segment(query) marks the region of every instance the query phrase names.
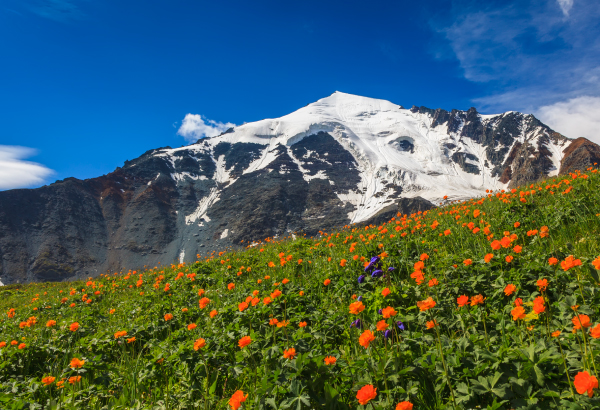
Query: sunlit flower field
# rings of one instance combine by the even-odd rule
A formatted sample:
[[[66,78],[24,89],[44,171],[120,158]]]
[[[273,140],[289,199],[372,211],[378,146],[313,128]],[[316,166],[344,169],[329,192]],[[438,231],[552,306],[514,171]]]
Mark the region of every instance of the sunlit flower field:
[[[429,212],[398,216],[379,226],[347,226],[311,239],[299,234],[284,238],[268,238],[241,251],[220,252],[191,264],[164,264],[126,272],[110,272],[86,281],[6,286],[0,290],[0,409],[399,409],[599,409],[600,405],[596,359],[600,352],[600,175],[591,167],[587,172],[562,176],[505,192],[496,192],[465,202],[446,202]]]

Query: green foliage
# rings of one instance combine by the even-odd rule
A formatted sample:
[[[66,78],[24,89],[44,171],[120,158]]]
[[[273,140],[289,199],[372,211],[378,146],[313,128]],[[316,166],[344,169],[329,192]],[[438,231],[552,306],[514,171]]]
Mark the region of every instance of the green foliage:
[[[351,226],[314,238],[290,237],[255,243],[242,252],[230,252],[185,265],[157,266],[143,272],[110,273],[84,282],[44,283],[0,288],[0,341],[7,343],[0,350],[0,407],[10,409],[225,409],[236,390],[248,395],[241,408],[264,409],[390,409],[407,400],[417,409],[591,409],[600,407],[597,395],[578,394],[573,385],[575,376],[584,371],[595,376],[600,343],[590,330],[599,322],[600,178],[595,170],[459,203],[450,203],[421,215],[401,215],[380,226]],[[376,397],[360,406],[356,393],[369,383],[378,389]],[[364,273],[365,262],[378,255],[383,274],[376,278]],[[593,324],[584,331],[574,329],[573,317],[578,314],[587,315]],[[367,349],[359,343],[360,334],[369,328],[376,336]],[[356,316],[348,311],[359,295],[365,309]],[[518,297],[523,303],[525,318],[512,320]],[[421,310],[416,303],[431,297],[436,306]],[[396,315],[384,319],[380,309],[393,306]],[[471,303],[459,308],[457,297],[467,295]],[[253,341],[242,349],[237,342],[246,335]],[[81,369],[70,366],[73,357],[85,361]],[[506,296],[504,288],[511,283],[517,290]],[[546,290],[537,285],[542,278],[549,282]],[[533,312],[542,300],[544,312]],[[334,365],[324,362],[335,357]]]

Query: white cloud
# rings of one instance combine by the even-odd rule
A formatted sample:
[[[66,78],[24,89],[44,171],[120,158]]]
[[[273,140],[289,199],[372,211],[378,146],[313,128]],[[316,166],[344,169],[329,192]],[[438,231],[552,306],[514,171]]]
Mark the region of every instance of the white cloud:
[[[54,171],[38,163],[22,160],[36,154],[36,150],[25,147],[0,145],[0,190],[29,187],[30,186],[42,184]]]
[[[235,127],[235,124],[231,123],[223,123],[207,119],[198,114],[194,114],[188,113],[183,120],[181,125],[177,133],[185,138],[186,141],[190,142],[194,142],[199,139],[205,137],[213,137],[218,135],[227,130],[228,128]]]
[[[573,1],[575,0],[557,0],[558,3],[564,15],[567,17],[569,16],[569,12],[571,9],[573,5]]]
[[[536,115],[540,120],[548,125],[556,131],[570,138],[584,137],[596,143],[600,144],[600,97],[583,96],[541,107],[537,110]]]

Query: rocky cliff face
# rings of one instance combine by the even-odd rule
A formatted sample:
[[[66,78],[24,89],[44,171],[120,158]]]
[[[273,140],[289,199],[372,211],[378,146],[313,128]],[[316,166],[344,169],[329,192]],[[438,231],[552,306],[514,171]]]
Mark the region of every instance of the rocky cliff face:
[[[41,188],[0,192],[0,280],[4,283],[62,280],[68,278],[93,276],[103,272],[191,260],[202,254],[275,236],[304,233],[312,235],[351,223],[380,223],[397,214],[428,210],[446,194],[452,199],[462,199],[482,194],[487,189],[503,189],[561,173],[584,169],[600,159],[600,147],[584,139],[572,141],[556,133],[530,115],[513,112],[496,115],[481,115],[473,108],[466,111],[414,107],[409,110],[385,101],[337,93],[283,117],[245,124],[216,137],[174,150],[168,147],[149,151],[108,175],[83,181],[71,178]]]

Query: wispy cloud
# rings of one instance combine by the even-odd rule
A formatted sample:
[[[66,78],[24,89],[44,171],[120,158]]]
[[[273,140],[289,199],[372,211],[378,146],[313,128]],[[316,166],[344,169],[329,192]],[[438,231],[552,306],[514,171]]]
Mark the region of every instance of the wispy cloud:
[[[25,147],[0,145],[0,190],[19,188],[23,188],[41,184],[55,172],[40,164],[23,160],[36,154],[36,150]]]
[[[535,113],[539,119],[567,137],[574,138],[583,137],[600,144],[600,97],[583,96],[550,105],[540,107]]]
[[[80,6],[84,0],[35,0],[29,6],[29,10],[39,16],[60,22],[66,22],[74,20],[79,20],[85,17],[85,15]]]
[[[600,27],[597,23],[600,18],[600,8],[595,0],[540,0],[518,1],[479,4],[465,0],[454,0],[453,12],[446,24],[435,24],[435,29],[445,37],[454,57],[458,59],[465,78],[481,84],[487,91],[487,96],[473,100],[477,106],[487,112],[508,110],[535,111],[542,107],[584,96],[600,96]],[[442,56],[448,55],[443,50],[435,53]]]
[[[189,113],[184,118],[180,127],[177,132],[180,135],[185,138],[185,140],[191,143],[203,137],[211,137],[216,136],[227,130],[228,128],[235,127],[235,124],[231,123],[223,123],[208,119],[198,114],[193,114]]]

